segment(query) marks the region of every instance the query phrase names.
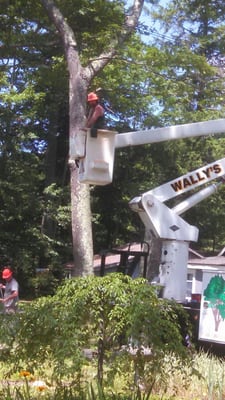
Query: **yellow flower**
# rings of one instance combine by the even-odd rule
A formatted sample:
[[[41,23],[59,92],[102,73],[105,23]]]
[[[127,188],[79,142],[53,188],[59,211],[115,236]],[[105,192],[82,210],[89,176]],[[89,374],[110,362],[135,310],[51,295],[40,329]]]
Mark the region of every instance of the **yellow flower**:
[[[25,377],[29,377],[31,375],[29,371],[23,370],[21,371],[20,372],[20,376]]]
[[[46,389],[46,386],[40,386],[36,388],[40,391],[42,391]]]

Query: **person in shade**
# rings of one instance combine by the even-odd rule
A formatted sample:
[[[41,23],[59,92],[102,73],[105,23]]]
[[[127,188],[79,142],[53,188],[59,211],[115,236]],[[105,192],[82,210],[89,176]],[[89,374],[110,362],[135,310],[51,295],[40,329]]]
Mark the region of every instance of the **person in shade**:
[[[19,287],[18,283],[14,277],[13,278],[13,273],[10,267],[6,266],[3,271],[2,276],[3,280],[5,280],[5,284],[0,284],[0,288],[3,292],[3,296],[4,297],[0,298],[0,302],[2,302],[4,307],[4,312],[7,314],[14,313],[18,310],[17,309],[19,298]]]

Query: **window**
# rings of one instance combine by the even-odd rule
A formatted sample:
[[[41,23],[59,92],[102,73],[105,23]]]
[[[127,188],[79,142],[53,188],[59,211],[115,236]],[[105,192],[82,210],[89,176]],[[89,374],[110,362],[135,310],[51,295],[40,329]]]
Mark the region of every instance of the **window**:
[[[194,278],[194,274],[192,273],[188,273],[187,276],[187,283],[186,296],[186,300],[190,301],[191,300],[192,292],[192,286]]]

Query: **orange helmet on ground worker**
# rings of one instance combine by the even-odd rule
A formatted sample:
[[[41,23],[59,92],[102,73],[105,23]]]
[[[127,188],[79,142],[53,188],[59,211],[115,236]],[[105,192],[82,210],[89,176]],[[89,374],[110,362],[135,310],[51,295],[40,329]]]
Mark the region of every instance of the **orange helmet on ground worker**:
[[[6,267],[5,267],[2,273],[2,277],[3,279],[7,279],[11,278],[13,273],[12,272],[10,268]]]

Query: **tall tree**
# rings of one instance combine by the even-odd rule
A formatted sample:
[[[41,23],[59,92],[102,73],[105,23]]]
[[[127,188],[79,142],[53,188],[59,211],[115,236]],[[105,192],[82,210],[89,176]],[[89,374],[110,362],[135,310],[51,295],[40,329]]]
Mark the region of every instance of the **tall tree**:
[[[167,81],[164,82],[164,87],[168,92],[169,96],[162,96],[162,108],[165,106],[166,111],[165,116],[168,120],[169,115],[181,122],[190,121],[191,118],[194,121],[210,119],[223,116],[224,114],[224,80],[223,76],[224,60],[224,42],[222,38],[225,29],[224,18],[225,6],[223,1],[219,0],[214,1],[184,0],[180,1],[172,0],[165,5],[161,5],[157,13],[154,13],[154,19],[160,23],[161,28],[160,33],[157,37],[157,46],[164,50],[168,53],[166,58],[168,65],[166,69]]]
[[[135,0],[129,14],[125,15],[120,27],[117,24],[117,30],[112,32],[111,38],[108,36],[108,42],[102,50],[101,54],[98,55],[89,60],[88,64],[84,68],[79,52],[76,34],[68,23],[68,19],[62,13],[52,0],[42,0],[42,3],[46,9],[51,20],[59,32],[63,45],[69,73],[69,113],[70,123],[69,132],[70,138],[75,138],[80,135],[85,126],[86,105],[87,91],[93,79],[113,58],[116,54],[119,48],[134,31],[137,26],[138,22],[143,6],[144,0]],[[75,163],[70,165],[71,179],[71,190],[72,222],[73,250],[75,267],[73,271],[73,275],[84,275],[92,273],[93,253],[90,204],[89,187],[79,183],[78,176],[78,170]],[[119,20],[121,20],[122,3],[115,3],[119,9]],[[109,1],[111,7],[114,5]],[[102,2],[99,3],[103,6]]]
[[[0,135],[0,179],[1,183],[0,198],[1,203],[0,222],[0,269],[6,263],[10,263],[19,280],[21,296],[30,295],[40,287],[39,283],[49,289],[53,282],[53,287],[63,275],[64,271],[62,266],[67,260],[71,260],[71,239],[70,194],[67,187],[59,188],[60,183],[65,180],[62,166],[69,152],[63,148],[68,144],[66,125],[64,118],[69,115],[63,110],[67,108],[68,101],[67,76],[60,41],[55,39],[55,31],[54,27],[49,28],[49,19],[39,2],[22,2],[15,0],[9,2],[6,0],[1,2],[1,43],[0,76],[1,81],[0,96],[0,112],[1,116]],[[38,275],[36,271],[47,267],[48,273]],[[59,158],[59,146],[61,154]]]

